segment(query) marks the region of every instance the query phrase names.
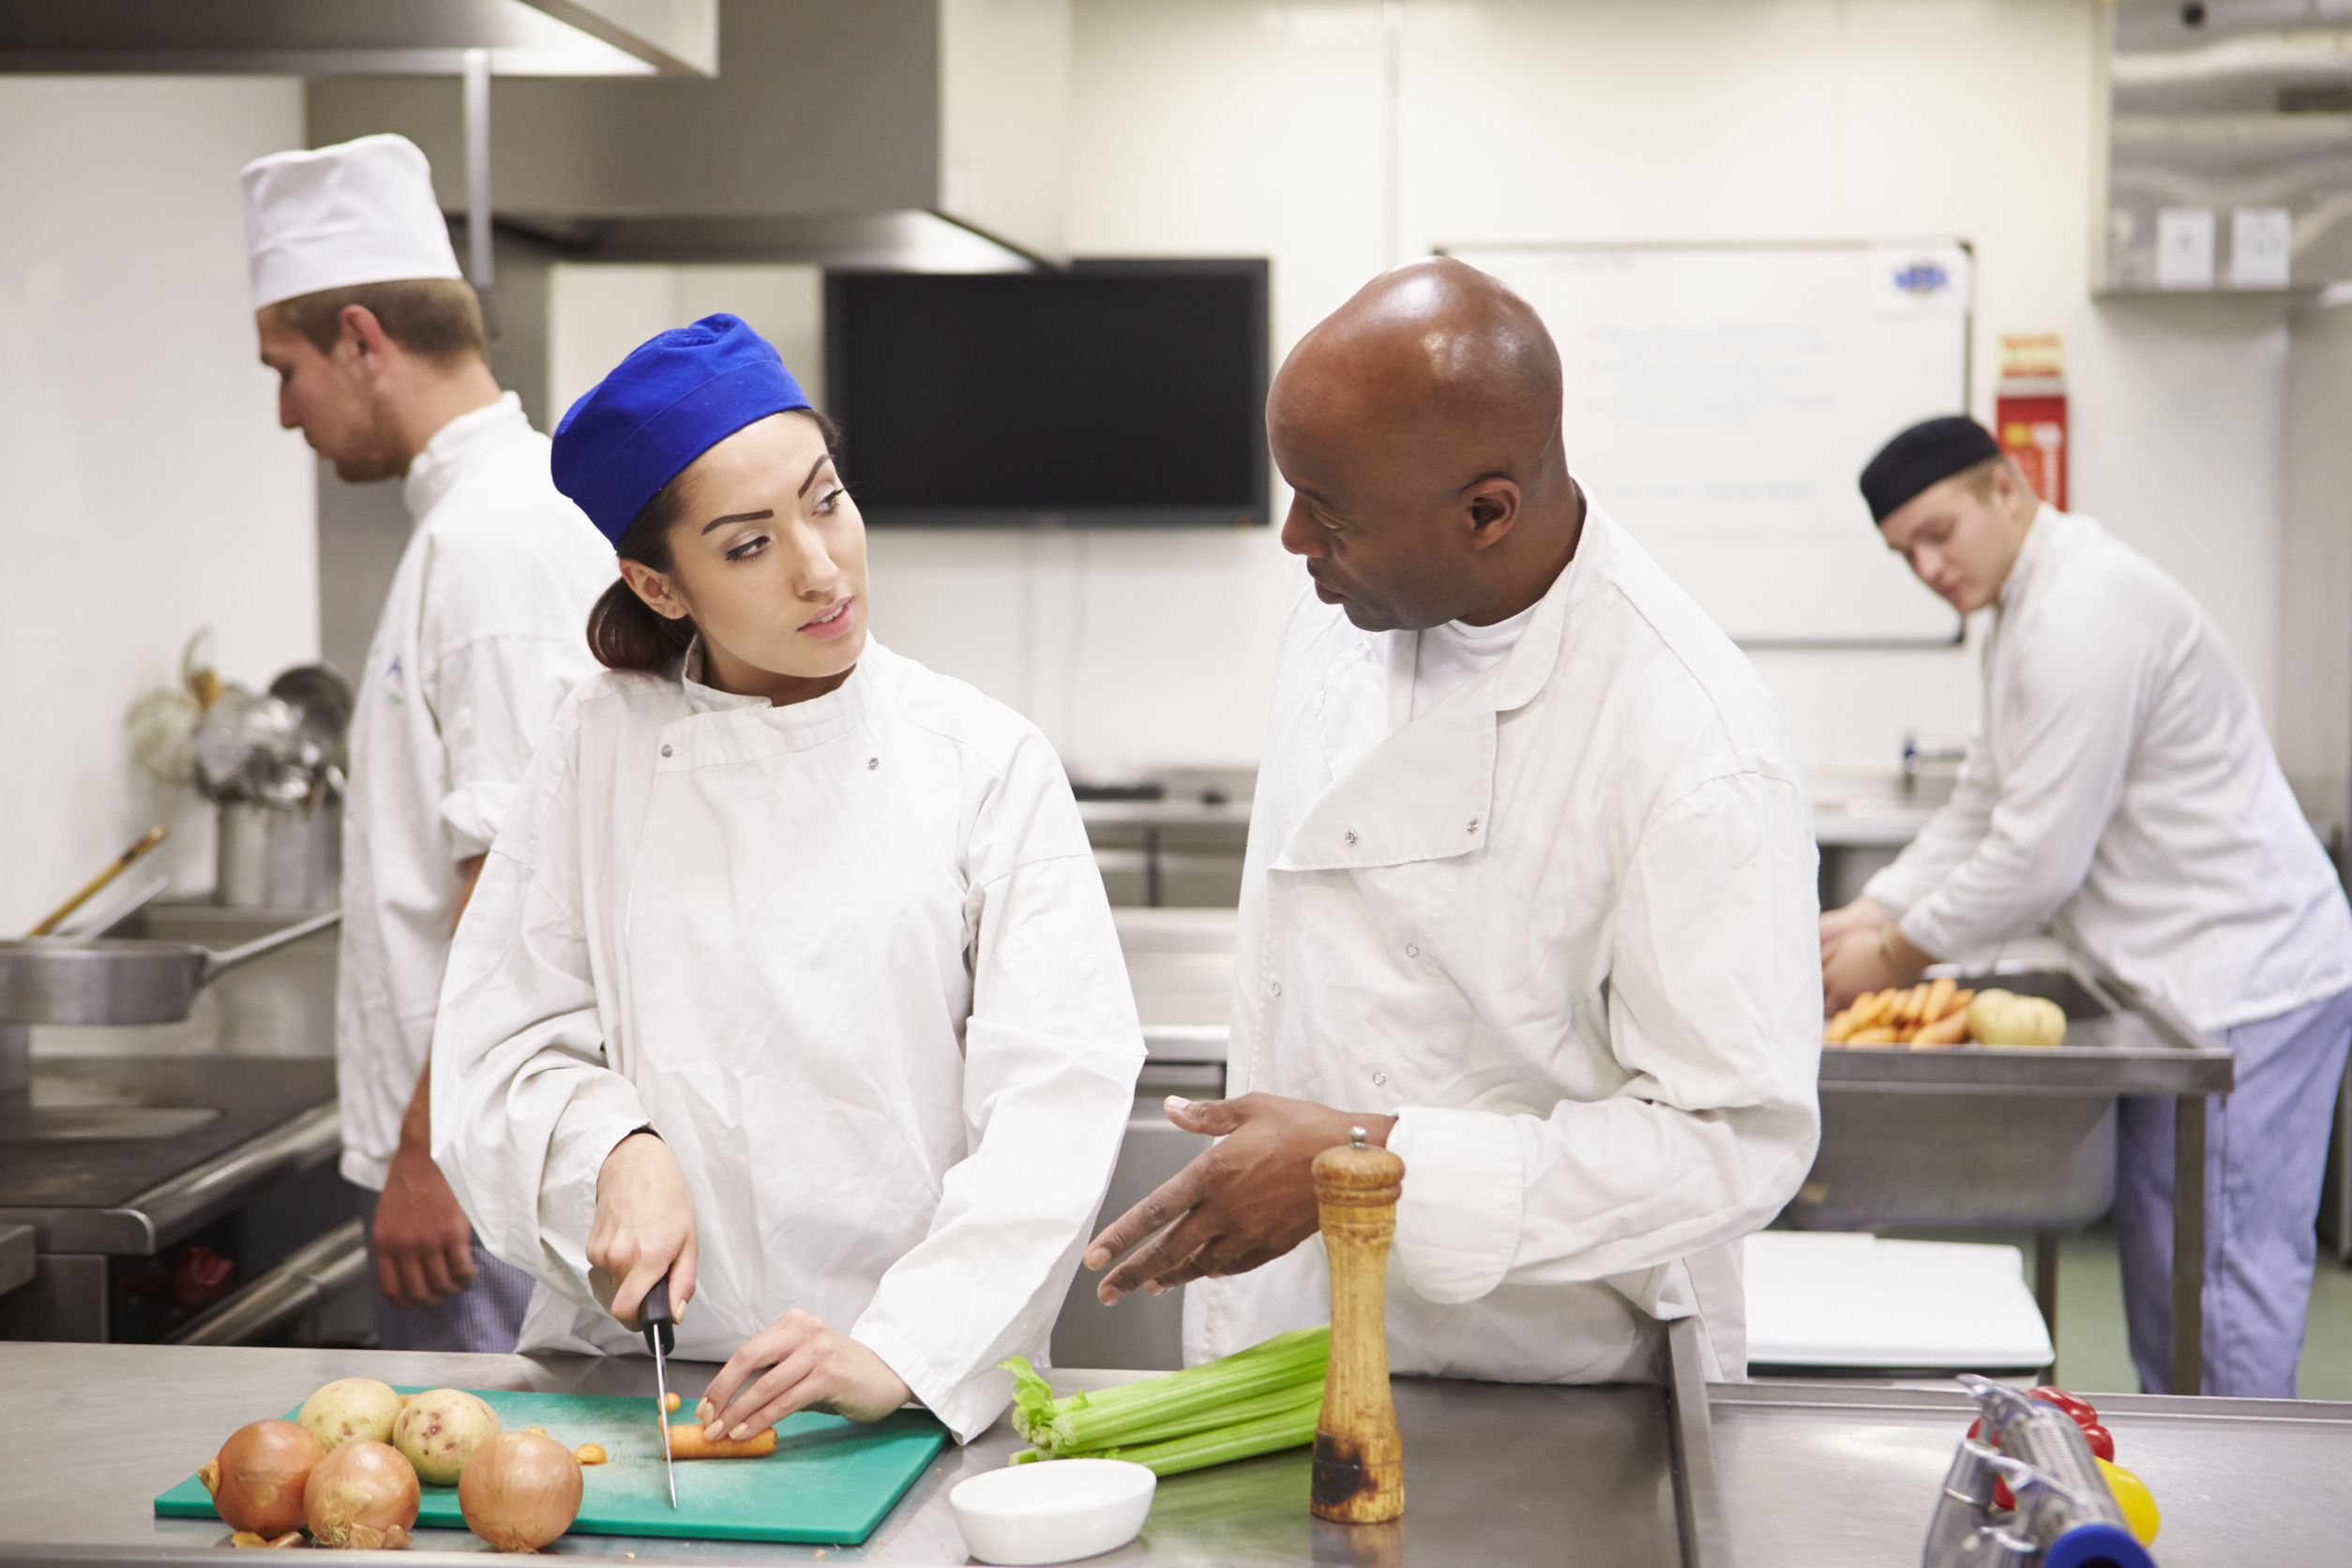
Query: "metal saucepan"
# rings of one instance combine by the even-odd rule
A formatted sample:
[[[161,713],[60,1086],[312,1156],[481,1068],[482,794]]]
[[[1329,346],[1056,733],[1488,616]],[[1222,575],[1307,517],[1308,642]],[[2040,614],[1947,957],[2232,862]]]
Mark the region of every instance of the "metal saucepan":
[[[316,915],[233,948],[218,952],[194,943],[156,940],[101,939],[83,941],[36,939],[0,941],[0,1024],[123,1025],[174,1022],[187,1018],[197,991],[223,974],[339,923],[340,910]]]

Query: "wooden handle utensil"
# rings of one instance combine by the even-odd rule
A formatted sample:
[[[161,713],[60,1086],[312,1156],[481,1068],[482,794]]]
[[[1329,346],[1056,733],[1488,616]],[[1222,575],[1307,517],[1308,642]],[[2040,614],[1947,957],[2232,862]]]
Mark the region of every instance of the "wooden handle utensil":
[[[1392,1401],[1385,1345],[1383,1300],[1386,1260],[1393,1236],[1405,1164],[1389,1151],[1366,1147],[1364,1128],[1353,1128],[1350,1145],[1323,1151],[1313,1163],[1320,1227],[1330,1266],[1332,1335],[1324,1397],[1315,1440],[1311,1503],[1315,1516],[1340,1523],[1378,1523],[1401,1516],[1404,1504],[1401,1445]]]
[[[170,832],[167,825],[159,824],[153,827],[128,847],[108,867],[32,928],[27,936],[38,937],[49,935],[79,908],[164,839]]]

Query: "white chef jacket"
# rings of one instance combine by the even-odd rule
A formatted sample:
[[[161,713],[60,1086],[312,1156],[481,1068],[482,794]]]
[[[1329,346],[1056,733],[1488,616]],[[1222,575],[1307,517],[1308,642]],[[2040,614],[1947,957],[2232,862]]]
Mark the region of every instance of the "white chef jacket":
[[[1303,591],[1289,608],[1255,806],[1240,913],[1229,1085],[1399,1118],[1388,1143],[1406,1165],[1385,1308],[1390,1362],[1403,1372],[1556,1383],[1654,1379],[1660,1319],[1701,1314],[1718,1377],[1742,1376],[1745,1364],[1738,1241],[1777,1214],[1811,1167],[1821,1010],[1816,861],[1802,785],[1775,704],[1752,666],[1610,518],[1591,506],[1577,550],[1506,657],[1419,717],[1409,717],[1416,634],[1364,632]],[[1328,1319],[1328,1266],[1318,1237],[1258,1272],[1187,1287],[1186,1358],[1221,1355],[1274,1333]],[[1350,769],[1331,764],[1367,703],[1387,703],[1391,733]]]
[[[2278,766],[2252,692],[2209,619],[2185,589],[2090,519],[2041,506],[2002,592],[1983,654],[1983,713],[1951,800],[1863,893],[1900,918],[1904,935],[1925,953],[1963,958],[2048,925],[2128,982],[2162,997],[2203,1029],[2219,1030],[2296,1010],[2352,987],[2352,909]]]
[[[681,1356],[722,1360],[790,1308],[806,1309],[869,1347],[963,1440],[979,1434],[1010,1401],[1003,1357],[1041,1353],[1116,1160],[1144,1049],[1116,931],[1087,837],[1058,760],[1033,726],[973,689],[870,642],[848,681],[824,697],[779,708],[673,675],[608,673],[584,686],[556,722],[492,851],[453,950],[433,1060],[434,1152],[488,1247],[545,1281],[522,1327],[520,1348],[626,1353],[642,1344],[596,1304],[585,1255],[601,1163],[623,1137],[650,1123],[672,1149],[692,1195],[699,1235],[698,1289],[677,1336]]]
[[[584,641],[587,611],[617,575],[611,548],[550,479],[549,439],[531,429],[514,393],[445,424],[410,465],[401,493],[415,527],[398,567],[360,679],[350,735],[350,781],[344,810],[337,1040],[344,1177],[381,1190],[404,1113],[424,1070],[460,884],[457,865],[486,852],[535,746],[569,688],[596,671]]]

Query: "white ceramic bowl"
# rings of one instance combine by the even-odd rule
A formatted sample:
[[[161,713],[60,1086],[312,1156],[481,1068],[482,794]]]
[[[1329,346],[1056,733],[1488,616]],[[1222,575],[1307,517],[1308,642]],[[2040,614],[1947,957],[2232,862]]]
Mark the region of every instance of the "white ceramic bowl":
[[[1122,1460],[1078,1458],[1010,1466],[965,1480],[951,1490],[948,1500],[971,1556],[983,1563],[1033,1565],[1060,1563],[1113,1550],[1137,1537],[1151,1506],[1157,1477],[1148,1467]]]

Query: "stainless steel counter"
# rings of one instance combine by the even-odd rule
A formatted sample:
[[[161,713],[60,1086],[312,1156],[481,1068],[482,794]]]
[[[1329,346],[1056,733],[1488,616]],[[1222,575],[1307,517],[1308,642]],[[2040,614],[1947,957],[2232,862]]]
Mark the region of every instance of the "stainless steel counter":
[[[1103,1564],[1362,1564],[1584,1562],[1627,1568],[1739,1562],[1745,1568],[1878,1568],[1915,1560],[1938,1481],[1970,1410],[1956,1390],[1845,1384],[1712,1385],[1697,1402],[1708,1420],[1681,1419],[1662,1387],[1551,1388],[1398,1379],[1395,1389],[1407,1455],[1408,1515],[1395,1526],[1349,1529],[1316,1523],[1307,1514],[1308,1461],[1303,1450],[1164,1481],[1141,1538]],[[652,1369],[644,1361],[118,1346],[0,1346],[0,1561],[218,1563],[224,1526],[152,1517],[152,1496],[185,1478],[236,1424],[294,1406],[324,1380],[361,1374],[405,1384],[650,1395]],[[2099,1402],[2124,1460],[2149,1484],[2165,1515],[2157,1553],[2165,1568],[2335,1560],[2352,1529],[2352,1405],[2108,1396]],[[969,1448],[947,1450],[862,1549],[568,1537],[563,1554],[689,1562],[856,1560],[895,1564],[965,1561],[944,1494],[961,1477],[1001,1465],[1018,1441],[1003,1424]],[[382,1561],[415,1564],[482,1548],[470,1535],[430,1531],[415,1550]],[[1712,1514],[1680,1515],[1676,1470],[1713,1479]],[[714,1369],[680,1362],[672,1379],[691,1400]],[[1118,1381],[1118,1374],[1063,1373],[1064,1388]]]
[[[1820,1383],[1756,1383],[1711,1389],[1711,1432],[1741,1568],[1801,1563],[1816,1568],[1881,1568],[1916,1562],[1932,1500],[1974,1409],[1957,1390]],[[2148,1484],[2164,1517],[2153,1553],[2164,1568],[2240,1568],[2244,1565],[2343,1561],[2352,1536],[2352,1404],[2099,1395],[2096,1407],[2116,1439],[2118,1460]]]
[[[1582,1560],[1637,1568],[1681,1565],[1664,1393],[1657,1386],[1567,1389],[1397,1380],[1396,1400],[1409,1462],[1409,1517],[1398,1526],[1352,1530],[1316,1523],[1306,1511],[1310,1464],[1304,1449],[1165,1481],[1141,1540],[1100,1563],[1174,1565],[1556,1561],[1572,1542]],[[652,1366],[644,1361],[129,1346],[0,1346],[0,1561],[213,1562],[228,1532],[219,1523],[153,1518],[152,1497],[188,1476],[238,1424],[292,1409],[324,1380],[358,1374],[403,1384],[651,1395]],[[1001,1466],[1019,1442],[1003,1422],[977,1443],[944,1453],[862,1549],[575,1536],[564,1541],[565,1553],[655,1561],[803,1561],[821,1557],[893,1563],[961,1563],[966,1558],[944,1495],[963,1476]],[[417,1564],[420,1553],[480,1551],[470,1534],[429,1530],[414,1550],[384,1561]],[[672,1362],[671,1380],[690,1403],[716,1368]],[[1058,1374],[1064,1387],[1115,1382],[1127,1374]]]

